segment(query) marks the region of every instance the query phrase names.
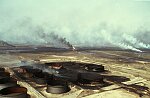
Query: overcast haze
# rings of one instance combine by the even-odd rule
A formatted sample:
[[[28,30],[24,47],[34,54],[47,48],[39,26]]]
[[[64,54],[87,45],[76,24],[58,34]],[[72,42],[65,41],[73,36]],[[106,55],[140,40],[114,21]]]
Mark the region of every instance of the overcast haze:
[[[40,44],[38,45],[50,43],[56,46],[61,44],[54,40],[51,35],[52,32],[60,37],[64,38],[68,41],[74,45],[77,45],[89,47],[114,46],[128,49],[137,50],[138,52],[139,48],[150,48],[150,18],[150,2],[141,0],[104,0],[70,0],[0,0],[0,39],[9,42],[13,43]]]

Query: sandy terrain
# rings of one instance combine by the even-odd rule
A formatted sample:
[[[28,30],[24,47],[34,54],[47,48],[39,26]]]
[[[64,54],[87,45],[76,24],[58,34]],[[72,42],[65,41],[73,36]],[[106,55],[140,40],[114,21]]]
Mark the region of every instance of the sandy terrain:
[[[85,51],[62,51],[64,52],[57,51],[39,52],[31,53],[33,52],[21,53],[9,53],[5,54],[5,53],[0,54],[0,66],[5,67],[3,66],[7,67],[20,66],[21,62],[19,61],[26,61],[30,62],[34,61],[42,63],[48,62],[61,61],[73,61],[90,63],[99,64],[104,64],[102,65],[106,67],[104,68],[108,70],[114,75],[124,76],[132,79],[124,84],[136,84],[144,86],[150,88],[150,66],[149,68],[150,62],[150,52],[146,52],[140,53],[128,51],[115,51],[91,50],[87,50]],[[87,98],[140,98],[138,94],[133,92],[129,92],[128,90],[122,88],[114,90],[114,88],[118,88],[118,85],[117,83],[117,86],[105,88],[102,88],[106,90],[106,91],[99,92],[101,91],[96,91],[96,93],[92,94],[93,93],[82,96],[83,91],[80,91],[80,90],[70,94],[71,95],[60,96],[63,98],[78,98],[82,97]],[[144,94],[143,98],[149,98],[149,96],[145,95]],[[51,97],[59,97],[57,96],[51,95]],[[119,86],[123,86],[121,85],[119,85]]]

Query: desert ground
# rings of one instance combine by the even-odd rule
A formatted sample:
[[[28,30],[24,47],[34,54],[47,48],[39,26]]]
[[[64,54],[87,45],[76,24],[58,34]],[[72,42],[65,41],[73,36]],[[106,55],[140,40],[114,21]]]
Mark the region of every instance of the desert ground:
[[[150,65],[150,51],[146,50],[142,52],[137,52],[125,50],[116,50],[106,49],[108,50],[102,49],[85,49],[72,51],[72,50],[61,50],[56,49],[50,50],[50,48],[48,48],[42,51],[35,51],[38,48],[34,49],[36,48],[33,49],[34,51],[24,51],[27,50],[22,48],[21,50],[7,49],[1,49],[0,52],[0,66],[3,67],[10,68],[17,67],[21,66],[21,61],[24,61],[38,63],[42,64],[52,62],[78,62],[94,64],[101,64],[104,66],[105,70],[109,71],[109,74],[112,75],[121,76],[129,78],[130,80],[125,82],[119,83],[113,83],[113,85],[108,86],[100,88],[99,90],[93,90],[85,89],[87,90],[82,89],[78,89],[72,88],[75,89],[66,94],[62,94],[58,95],[52,94],[48,95],[43,91],[38,91],[38,90],[33,93],[33,89],[32,89],[25,84],[22,83],[22,85],[27,87],[29,92],[31,95],[33,94],[33,98],[39,98],[36,96],[41,96],[37,94],[41,94],[42,98],[56,98],[60,97],[65,98],[150,98]],[[142,87],[149,88],[143,90]],[[135,88],[130,85],[136,85]],[[132,88],[135,90],[131,90],[127,88]],[[124,85],[128,86],[126,89]]]

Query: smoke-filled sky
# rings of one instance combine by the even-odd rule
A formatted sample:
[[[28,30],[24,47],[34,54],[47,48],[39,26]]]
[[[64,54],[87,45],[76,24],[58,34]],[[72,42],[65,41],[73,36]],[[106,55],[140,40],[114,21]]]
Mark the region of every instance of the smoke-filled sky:
[[[90,47],[113,46],[118,47],[135,50],[138,50],[138,48],[146,48],[150,49],[150,1],[140,0],[0,0],[0,39],[6,41],[13,43],[21,44],[25,43],[26,44],[50,44],[56,46],[62,44],[53,37],[54,34],[59,36],[59,38],[64,38],[68,41],[74,45]]]

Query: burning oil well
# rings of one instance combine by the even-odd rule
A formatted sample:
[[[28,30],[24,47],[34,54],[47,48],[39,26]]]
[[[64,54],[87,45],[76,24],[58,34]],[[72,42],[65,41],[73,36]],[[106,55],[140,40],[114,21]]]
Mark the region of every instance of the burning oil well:
[[[103,65],[75,62],[62,62],[65,60],[74,61],[80,59],[79,61],[93,62],[98,61],[98,64],[105,63],[118,70],[121,66],[125,66],[125,71],[122,67],[123,72],[119,71],[120,73],[128,71],[127,75],[130,71],[129,64],[134,65],[131,67],[139,67],[140,71],[134,73],[139,77],[140,75],[141,69],[147,68],[149,70],[146,65],[149,65],[149,52],[144,52],[150,49],[150,39],[149,41],[150,33],[150,15],[149,11],[150,7],[148,2],[137,0],[122,0],[94,0],[90,1],[72,0],[64,0],[60,1],[46,0],[42,1],[38,0],[22,0],[21,2],[17,0],[12,1],[8,0],[0,0],[0,53],[1,53],[0,58],[4,65],[11,68],[5,68],[7,72],[6,73],[2,67],[0,74],[0,86],[2,90],[0,90],[0,97],[17,97],[12,95],[16,95],[19,97],[26,98],[33,92],[37,94],[39,98],[47,97],[55,95],[59,97],[64,94],[77,95],[72,92],[83,90],[82,94],[87,91],[96,93],[108,91],[113,91],[119,89],[128,91],[138,95],[138,96],[149,95],[149,89],[142,84],[124,84],[131,80],[126,76],[113,75],[111,71],[106,69]],[[20,59],[36,59],[40,63],[29,64],[22,66],[16,64]],[[40,59],[49,58],[51,63],[47,63],[41,64]],[[60,62],[52,62],[55,58],[59,58]],[[119,88],[110,89],[112,86],[117,86]],[[13,60],[17,58],[16,62],[8,62]],[[144,69],[143,73],[149,75]],[[22,88],[21,85],[28,87],[29,88]],[[15,64],[17,67],[11,67]],[[87,50],[83,48],[87,46]],[[21,83],[20,87],[17,83]],[[11,81],[16,78],[16,81]],[[75,97],[80,98],[80,95]],[[133,57],[130,57],[131,53]],[[12,86],[9,88],[6,86]],[[107,86],[109,89],[106,90]]]
[[[149,25],[149,10],[149,4],[140,2],[136,0],[128,1],[120,1],[112,2],[115,0],[93,1],[84,2],[86,1],[80,1],[80,6],[78,1],[73,0],[74,4],[70,1],[67,3],[63,2],[59,3],[56,1],[54,2],[46,0],[45,2],[38,2],[34,0],[32,2],[28,0],[29,3],[33,3],[32,6],[21,2],[15,3],[13,6],[13,3],[7,3],[9,2],[13,2],[8,0],[1,3],[0,9],[1,15],[0,20],[2,20],[0,23],[0,35],[1,33],[0,39],[9,42],[16,44],[21,44],[21,45],[25,44],[34,45],[50,45],[59,47],[66,46],[73,49],[73,45],[78,45],[82,47],[100,47],[107,46],[116,47],[124,49],[128,49],[136,51],[141,52],[141,48],[148,49],[150,48],[149,41],[150,32]],[[91,4],[93,5],[91,7],[87,6]],[[3,6],[9,4],[9,6]],[[12,11],[10,13],[6,11]],[[118,14],[123,13],[124,14]],[[5,14],[8,13],[8,15]],[[88,14],[87,12],[88,9]]]

